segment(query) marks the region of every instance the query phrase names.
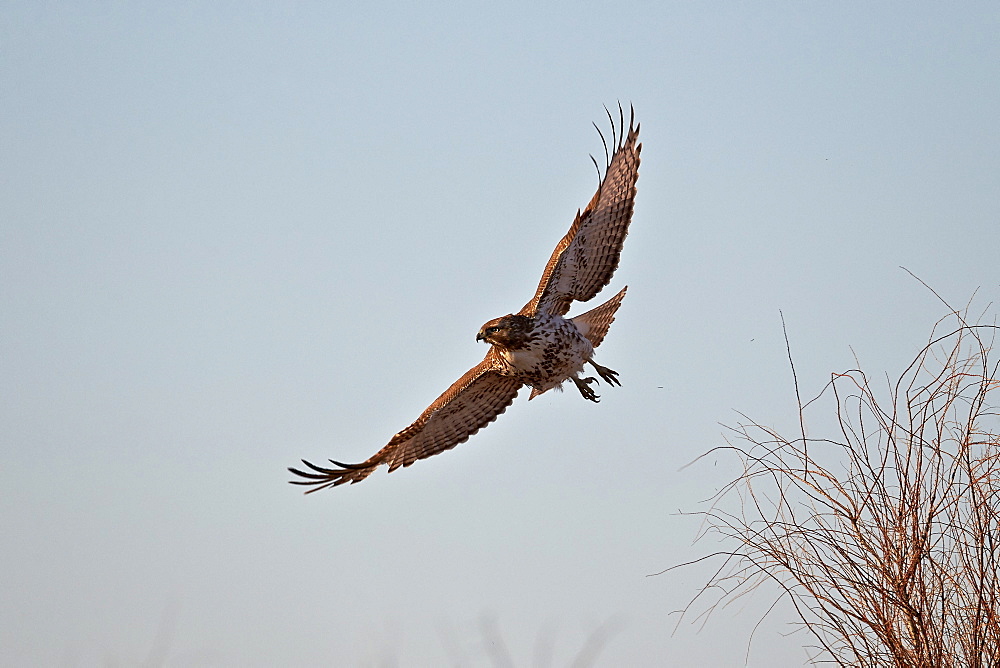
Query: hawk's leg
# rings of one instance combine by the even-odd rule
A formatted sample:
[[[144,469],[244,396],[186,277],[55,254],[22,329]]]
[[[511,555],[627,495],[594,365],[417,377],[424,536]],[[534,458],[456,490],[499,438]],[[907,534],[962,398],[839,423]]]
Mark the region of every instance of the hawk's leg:
[[[575,384],[583,397],[588,400],[598,403],[599,401],[599,397],[589,386],[590,383],[597,382],[595,378],[591,377],[581,379],[571,375],[571,379]]]
[[[588,361],[597,371],[603,380],[612,386],[616,385],[621,386],[621,382],[617,377],[619,373],[609,368],[599,365],[592,360]]]

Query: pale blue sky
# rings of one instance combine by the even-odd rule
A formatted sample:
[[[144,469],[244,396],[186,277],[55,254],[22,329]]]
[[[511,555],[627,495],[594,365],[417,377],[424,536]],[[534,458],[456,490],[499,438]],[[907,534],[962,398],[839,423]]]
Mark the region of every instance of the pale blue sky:
[[[698,523],[676,513],[695,510],[735,469],[721,457],[678,470],[715,444],[740,411],[780,428],[796,424],[779,312],[784,313],[804,393],[817,392],[830,373],[854,366],[852,349],[872,372],[898,372],[944,311],[931,295],[898,267],[903,264],[957,304],[979,291],[980,306],[1000,297],[1000,10],[995,3],[367,3],[170,3],[166,4],[6,2],[0,10],[0,487],[0,664],[18,666],[492,665],[482,626],[494,622],[514,665],[568,665],[598,626],[614,626],[597,665],[742,666],[751,629],[771,601],[766,594],[713,616],[702,629],[671,617],[707,578],[707,567],[644,577],[718,548],[693,542]],[[474,338],[482,322],[519,308],[533,292],[546,258],[598,181],[587,154],[604,155],[591,121],[607,128],[603,105],[634,104],[644,144],[635,217],[616,278],[604,296],[631,287],[598,359],[620,372],[623,384],[592,405],[571,391],[518,400],[498,422],[454,450],[388,476],[381,470],[362,484],[303,497],[283,469],[300,458],[360,460],[373,453],[486,351]],[[802,665],[804,635],[787,636],[790,613],[780,607],[759,630],[749,653],[750,666]]]

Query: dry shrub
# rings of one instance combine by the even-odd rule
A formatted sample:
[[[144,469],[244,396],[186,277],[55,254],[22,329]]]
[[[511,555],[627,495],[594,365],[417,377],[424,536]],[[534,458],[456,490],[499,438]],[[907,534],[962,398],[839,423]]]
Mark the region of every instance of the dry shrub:
[[[771,580],[793,605],[802,627],[811,635],[811,661],[842,666],[949,667],[1000,667],[1000,433],[997,409],[998,365],[990,356],[996,326],[967,323],[968,309],[939,320],[929,341],[898,378],[875,387],[866,372],[856,369],[834,375],[819,397],[805,404],[799,399],[799,430],[791,439],[751,419],[732,428],[726,449],[739,455],[745,470],[712,499],[702,534],[718,534],[739,546],[734,551],[714,554],[725,562],[692,602],[706,605],[703,617]],[[809,436],[806,419],[825,405],[835,416],[828,439]]]

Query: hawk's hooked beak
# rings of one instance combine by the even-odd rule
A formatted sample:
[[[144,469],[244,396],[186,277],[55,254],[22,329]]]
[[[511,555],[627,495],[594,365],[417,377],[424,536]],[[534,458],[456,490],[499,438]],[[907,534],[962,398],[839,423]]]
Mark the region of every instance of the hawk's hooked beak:
[[[478,334],[477,332],[476,340],[477,342],[486,340],[486,338],[482,330]]]

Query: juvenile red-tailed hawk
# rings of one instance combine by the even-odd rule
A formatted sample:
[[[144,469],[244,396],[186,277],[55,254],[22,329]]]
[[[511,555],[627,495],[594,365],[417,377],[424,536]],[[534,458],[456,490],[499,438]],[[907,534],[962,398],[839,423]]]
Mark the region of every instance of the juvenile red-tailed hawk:
[[[454,447],[496,419],[510,405],[523,384],[532,388],[529,400],[571,379],[584,398],[597,403],[599,397],[590,386],[597,378],[579,376],[588,362],[609,385],[620,385],[617,372],[593,362],[594,349],[603,341],[625,294],[627,287],[605,303],[575,318],[563,318],[573,301],[589,301],[609,283],[619,263],[622,246],[632,217],[641,147],[637,142],[639,130],[632,112],[626,133],[621,107],[618,128],[611,114],[613,155],[606,157],[605,173],[595,195],[554,249],[534,296],[519,312],[491,320],[482,326],[476,339],[492,344],[483,361],[468,371],[425,410],[414,423],[394,436],[385,447],[364,462],[352,465],[330,460],[336,468],[320,467],[303,460],[308,470],[288,469],[303,479],[290,482],[313,487],[307,493],[367,478],[379,465],[387,464],[390,472]]]

